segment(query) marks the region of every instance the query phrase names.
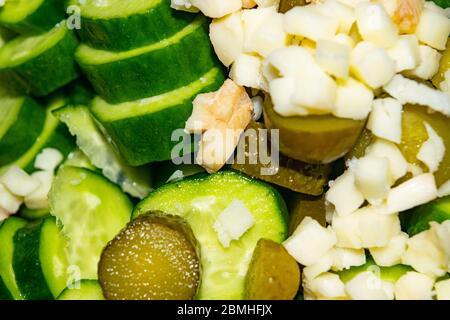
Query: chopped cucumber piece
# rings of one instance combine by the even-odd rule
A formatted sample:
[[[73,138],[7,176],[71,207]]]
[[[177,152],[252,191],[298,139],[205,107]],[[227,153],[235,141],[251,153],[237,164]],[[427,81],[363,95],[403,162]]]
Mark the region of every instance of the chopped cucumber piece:
[[[16,277],[13,268],[13,256],[14,244],[13,242],[14,236],[18,230],[22,228],[26,225],[26,221],[22,219],[14,217],[11,217],[4,221],[0,226],[0,278],[4,286],[4,290],[0,289],[0,291],[7,292],[13,299],[18,300],[23,298],[23,297],[16,282]]]
[[[58,296],[65,287],[67,283],[67,273],[68,267],[65,249],[67,244],[54,217],[49,217],[41,221],[32,222],[15,233],[14,240],[13,267],[18,286],[25,299],[35,300],[52,299]]]
[[[215,90],[223,84],[224,76],[221,68],[217,67],[211,69],[195,81],[188,85],[160,95],[141,100],[114,105],[110,105],[101,98],[97,98],[93,101],[91,111],[96,118],[102,125],[127,163],[133,166],[137,166],[153,162],[170,160],[173,147],[180,142],[170,140],[175,129],[184,128],[186,121],[192,112],[192,101],[198,94]]]
[[[63,224],[63,233],[68,239],[67,251],[69,264],[77,268],[82,279],[97,279],[97,266],[102,250],[106,245],[129,221],[133,206],[128,197],[116,186],[100,175],[87,169],[68,166],[64,166],[59,169],[49,195],[50,212]]]
[[[93,280],[81,280],[81,281],[74,283],[69,287],[64,290],[57,299],[58,300],[105,300],[102,291],[101,287],[98,282],[99,281]]]
[[[88,156],[92,164],[101,169],[104,176],[121,187],[123,191],[137,198],[144,198],[151,191],[151,182],[150,169],[147,167],[140,168],[128,166],[116,152],[98,127],[86,106],[67,106],[54,111],[54,114],[63,122],[67,125],[72,135],[76,136],[77,144],[82,151]]]
[[[75,50],[78,45],[75,35],[67,28],[64,20],[55,27],[46,33],[34,36],[19,36],[0,48],[0,75],[7,80],[6,85],[16,92],[21,92],[26,94],[30,93],[37,96],[45,96],[75,79],[79,75],[73,58]]]
[[[162,211],[167,214],[182,216],[189,223],[201,248],[202,280],[197,297],[199,299],[243,299],[245,278],[254,249],[258,241],[263,238],[279,243],[285,240],[288,231],[287,222],[287,210],[284,202],[277,191],[265,183],[250,179],[234,171],[224,171],[213,175],[199,175],[165,185],[153,192],[135,208],[133,217],[156,211]],[[214,225],[218,217],[235,199],[241,201],[253,216],[255,223],[239,240],[231,242],[230,247],[224,248],[220,242]]]

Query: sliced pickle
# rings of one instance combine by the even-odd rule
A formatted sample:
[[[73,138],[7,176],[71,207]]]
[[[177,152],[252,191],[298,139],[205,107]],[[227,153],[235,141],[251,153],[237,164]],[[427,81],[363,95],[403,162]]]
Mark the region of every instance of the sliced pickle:
[[[450,67],[450,40],[448,40],[447,43],[445,51],[442,53],[443,55],[440,61],[440,66],[438,71],[436,75],[432,78],[432,82],[433,84],[436,88],[440,88],[441,81],[442,82],[445,78],[445,74]]]
[[[450,179],[450,132],[449,128],[450,118],[436,112],[432,113],[428,112],[427,108],[420,106],[405,105],[403,113],[402,128],[402,141],[400,148],[406,160],[410,163],[418,165],[425,171],[428,171],[427,167],[420,161],[416,157],[423,143],[428,140],[428,135],[425,126],[425,122],[431,126],[443,140],[446,148],[445,156],[443,160],[440,164],[439,169],[434,173],[437,185],[441,185]]]
[[[279,8],[279,12],[282,13],[284,13],[297,6],[304,6],[307,4],[306,0],[280,0]]]
[[[323,196],[318,197],[314,197],[300,194],[296,194],[290,198],[287,202],[290,214],[289,234],[292,235],[305,217],[310,217],[316,220],[323,226],[327,227],[325,200]]]
[[[270,240],[260,239],[254,251],[247,275],[246,282],[246,294],[245,298],[249,300],[292,300],[296,295],[300,286],[300,270],[297,263],[288,253],[283,246]]]
[[[279,129],[280,141],[280,152],[291,158],[308,163],[320,163],[325,164],[330,163],[344,156],[352,149],[364,127],[366,121],[357,121],[349,119],[338,118],[331,115],[284,117],[276,113],[270,100],[266,99],[264,106],[264,117],[266,126],[270,129]]]
[[[331,165],[309,164],[291,159],[280,154],[278,164],[274,161],[263,161],[265,164],[261,162],[259,143],[266,143],[268,152],[267,159],[271,159],[272,153],[267,139],[260,135],[260,129],[265,129],[263,124],[255,122],[251,122],[246,130],[246,139],[240,141],[245,144],[245,154],[243,159],[236,158],[232,166],[233,169],[244,173],[252,177],[289,189],[293,191],[310,195],[320,195],[324,192],[324,187],[328,181],[328,177],[331,171]],[[251,143],[255,143],[255,148],[251,148]]]
[[[200,280],[200,265],[198,255],[198,246],[190,228],[181,218],[151,213],[140,217],[133,221],[118,235],[108,245],[103,251],[99,265],[99,281],[106,299],[113,300],[182,300],[191,299],[195,296]]]
[[[365,128],[360,135],[357,141],[351,150],[346,156],[346,160],[349,160],[355,158],[360,158],[364,156],[367,148],[370,144],[374,142],[375,138],[371,131],[366,128]]]

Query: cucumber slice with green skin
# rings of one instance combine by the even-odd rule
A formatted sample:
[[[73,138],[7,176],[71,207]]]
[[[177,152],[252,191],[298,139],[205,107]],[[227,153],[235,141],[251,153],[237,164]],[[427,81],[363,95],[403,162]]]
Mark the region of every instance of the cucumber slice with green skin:
[[[427,230],[430,228],[430,222],[434,222],[441,223],[447,220],[450,220],[450,196],[445,197],[415,208],[401,214],[403,227],[411,238],[412,237],[417,234]]]
[[[5,284],[1,277],[0,278],[0,301],[5,300],[14,300],[11,294]]]
[[[72,284],[71,288],[66,288],[57,299],[58,300],[105,300],[100,284],[95,280],[80,280],[79,282]]]
[[[19,98],[10,98],[0,99],[1,106],[0,111],[0,169],[5,166],[16,161],[18,159],[31,148],[44,128],[46,117],[46,110],[33,99],[25,97]]]
[[[248,178],[241,174],[233,171],[223,171],[212,175],[199,175],[177,182],[167,184],[153,192],[134,209],[133,218],[153,211],[162,211],[168,214],[181,216],[189,223],[201,248],[202,280],[197,297],[199,299],[243,299],[245,278],[254,249],[259,239],[264,238],[280,243],[286,239],[288,230],[286,205],[277,191],[267,184]],[[255,223],[238,241],[232,241],[229,248],[224,248],[218,239],[218,235],[213,226],[219,215],[232,201],[236,199],[244,203],[253,216]]]
[[[129,222],[133,206],[129,198],[118,187],[102,176],[87,169],[67,166],[63,166],[58,171],[49,194],[50,213],[56,216],[63,226],[63,232],[68,240],[67,252],[70,265],[77,268],[81,279],[97,279],[97,266],[103,249],[109,241],[113,239],[125,225]]]
[[[192,113],[192,102],[197,95],[204,92],[214,91],[222,85],[225,79],[223,71],[219,66],[212,69],[187,86],[172,91],[161,95],[137,101],[113,105],[109,104],[100,98],[96,98],[93,102],[91,110],[94,116],[102,125],[127,163],[133,166],[138,166],[154,162],[170,160],[173,147],[177,145],[179,141],[171,141],[171,137],[174,130],[184,127],[186,121]]]
[[[0,8],[0,24],[10,29],[23,34],[41,33],[51,29],[59,22],[65,18],[64,5],[63,1],[57,0],[7,0],[3,7]]]
[[[16,281],[16,277],[14,272],[13,267],[14,236],[18,230],[24,227],[28,223],[24,220],[16,217],[11,217],[6,220],[0,225],[0,277],[4,285],[5,289],[0,291],[8,291],[9,295],[15,300],[19,300],[23,298]]]
[[[67,29],[65,21],[62,21],[54,28],[44,34],[33,36],[19,36],[0,48],[0,75],[7,80],[7,85],[13,92],[20,92],[37,96],[45,96],[63,86],[78,77],[78,71],[73,57],[75,50],[78,46],[78,42],[73,32]]]
[[[44,218],[48,216],[49,214],[49,210],[47,209],[40,209],[36,210],[25,208],[27,207],[22,207],[20,210],[20,216],[28,220],[36,220]]]
[[[77,61],[98,94],[109,103],[114,104],[141,99],[161,94],[186,85],[198,79],[214,66],[218,65],[216,57],[209,40],[208,29],[208,20],[204,17],[197,19],[179,32],[171,37],[157,43],[123,52],[114,52],[97,50],[82,44],[77,50],[76,55]]]
[[[173,10],[170,6],[170,0],[154,0],[146,1],[140,0],[126,1],[120,0],[112,1],[108,1],[106,6],[97,6],[95,0],[90,0],[80,3],[80,0],[69,0],[69,6],[76,6],[80,7],[81,27],[77,32],[82,42],[94,48],[115,51],[122,51],[143,46],[161,41],[173,35],[182,29],[195,19],[195,15],[189,13]]]
[[[16,277],[17,284],[24,298],[28,300],[41,300],[52,299],[58,296],[67,284],[67,275],[68,267],[65,249],[67,244],[56,221],[55,217],[49,217],[41,221],[32,222],[23,228],[17,231],[14,237],[14,243],[13,266]]]
[[[121,187],[123,191],[128,193],[134,197],[142,199],[151,191],[151,182],[150,169],[147,167],[140,168],[128,166],[116,152],[97,126],[87,107],[83,106],[73,106],[69,105],[54,111],[54,113],[61,121],[67,125],[72,135],[76,136],[77,144],[80,149],[88,156],[92,164],[101,169],[105,177]]]

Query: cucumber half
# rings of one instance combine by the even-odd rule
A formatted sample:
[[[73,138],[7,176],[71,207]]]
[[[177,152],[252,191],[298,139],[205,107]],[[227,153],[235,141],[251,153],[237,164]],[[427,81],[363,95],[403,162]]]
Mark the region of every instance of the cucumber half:
[[[73,56],[78,43],[74,34],[67,29],[65,21],[63,21],[46,33],[34,36],[19,36],[0,48],[0,75],[7,80],[7,85],[12,91],[39,96],[45,96],[68,83],[78,77],[78,73]]]
[[[27,34],[44,32],[54,27],[59,22],[64,19],[65,15],[63,1],[57,0],[6,0],[4,6],[0,8],[0,24],[19,33]]]
[[[178,142],[171,141],[171,136],[174,130],[185,127],[185,122],[192,113],[192,102],[198,94],[215,90],[222,85],[225,78],[221,68],[216,66],[187,86],[156,96],[141,100],[114,105],[110,105],[101,98],[97,98],[93,101],[91,111],[95,117],[102,125],[127,163],[133,166],[137,166],[159,161],[171,160],[171,151]]]
[[[16,277],[13,268],[13,258],[14,244],[13,242],[14,236],[18,230],[22,228],[26,225],[26,221],[22,219],[14,217],[9,218],[0,225],[0,279],[3,284],[3,289],[0,288],[0,291],[3,291],[3,295],[6,299],[9,295],[12,299],[19,300],[23,298],[16,281]]]
[[[97,280],[80,280],[64,290],[57,299],[58,300],[105,300],[103,294],[102,289]]]
[[[68,166],[62,166],[55,178],[49,197],[50,211],[52,215],[56,216],[63,226],[63,233],[68,240],[67,250],[69,263],[77,272],[81,279],[97,279],[97,266],[102,250],[111,239],[129,222],[133,206],[130,200],[118,187],[102,176],[87,169]]]
[[[85,1],[75,0],[68,1],[69,6],[76,6],[80,9],[81,21],[81,28],[77,31],[82,42],[94,48],[115,51],[124,51],[158,42],[167,38],[178,32],[195,19],[195,15],[183,12],[172,10],[170,7],[170,0],[135,0],[127,1],[119,0],[109,1],[104,5],[98,7],[97,0],[89,0]]]
[[[150,168],[146,167],[139,168],[128,166],[116,152],[100,130],[91,115],[87,107],[83,106],[66,106],[53,112],[59,119],[67,125],[72,135],[76,136],[77,144],[84,154],[88,156],[92,164],[101,169],[105,177],[121,187],[123,191],[137,198],[143,199],[151,191],[151,183]]]
[[[280,243],[285,240],[288,231],[287,222],[287,210],[284,202],[278,192],[267,184],[254,180],[234,171],[223,171],[213,175],[199,175],[177,182],[165,185],[153,192],[134,209],[133,218],[151,212],[162,211],[168,214],[181,216],[189,223],[200,246],[202,270],[202,281],[197,295],[197,299],[243,299],[245,279],[255,246],[262,237]],[[255,223],[238,241],[233,241],[228,249],[223,247],[213,226],[219,215],[232,201],[236,199],[244,203],[253,216]]]
[[[28,300],[43,300],[52,299],[58,296],[67,284],[67,272],[68,268],[65,249],[66,245],[66,241],[61,232],[54,217],[48,217],[42,221],[38,221],[30,223],[23,228],[17,231],[14,237],[14,243],[13,266],[17,284],[24,298]]]
[[[97,50],[83,44],[77,49],[76,56],[77,61],[98,94],[109,103],[114,104],[141,99],[161,94],[186,85],[198,79],[218,63],[209,40],[208,31],[208,20],[204,18],[199,18],[171,37],[153,44],[128,51],[116,52]]]

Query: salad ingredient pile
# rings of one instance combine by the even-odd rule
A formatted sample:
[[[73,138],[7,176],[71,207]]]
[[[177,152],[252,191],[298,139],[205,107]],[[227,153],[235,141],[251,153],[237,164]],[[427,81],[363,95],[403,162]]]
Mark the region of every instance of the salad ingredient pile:
[[[53,0],[0,0],[0,299],[123,300],[217,299],[282,300],[361,300],[450,299],[450,19],[447,1],[391,0],[70,0],[65,3]]]

